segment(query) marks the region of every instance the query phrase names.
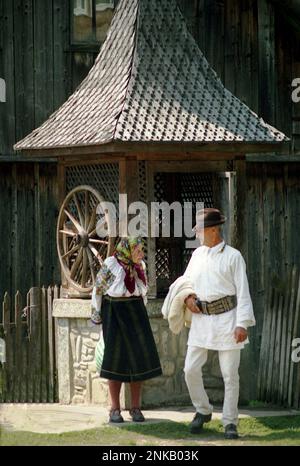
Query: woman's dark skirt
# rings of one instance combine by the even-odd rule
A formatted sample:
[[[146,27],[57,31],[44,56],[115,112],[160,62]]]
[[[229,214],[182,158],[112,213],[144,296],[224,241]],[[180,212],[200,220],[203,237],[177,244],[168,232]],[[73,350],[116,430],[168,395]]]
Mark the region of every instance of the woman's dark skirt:
[[[105,348],[100,376],[107,379],[128,382],[141,381],[160,376],[162,372],[160,363],[148,316],[142,297],[114,298],[105,295],[102,302],[101,313],[103,328],[103,333]]]

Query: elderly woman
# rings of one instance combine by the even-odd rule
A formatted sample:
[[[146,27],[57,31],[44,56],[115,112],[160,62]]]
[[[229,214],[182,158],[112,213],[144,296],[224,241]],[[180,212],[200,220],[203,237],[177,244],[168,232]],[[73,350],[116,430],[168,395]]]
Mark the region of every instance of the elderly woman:
[[[147,287],[142,240],[138,238],[129,237],[121,239],[116,248],[113,256],[108,257],[104,262],[97,276],[92,295],[92,321],[97,324],[102,322],[103,328],[103,335],[105,347],[100,376],[109,380],[109,390],[112,402],[109,418],[110,422],[124,422],[121,414],[119,397],[122,382],[129,382],[131,390],[131,405],[130,414],[134,422],[141,422],[145,420],[140,408],[140,395],[142,381],[162,375],[162,371],[148,316],[145,305],[146,301]]]

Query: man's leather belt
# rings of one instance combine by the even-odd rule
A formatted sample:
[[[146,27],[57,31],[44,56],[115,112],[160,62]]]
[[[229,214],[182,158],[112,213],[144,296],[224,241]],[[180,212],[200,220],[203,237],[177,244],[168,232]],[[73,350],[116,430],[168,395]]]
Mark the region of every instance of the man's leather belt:
[[[227,296],[209,303],[204,301],[200,301],[198,298],[196,301],[196,305],[198,306],[202,313],[209,315],[221,314],[229,311],[233,309],[237,306],[237,299],[236,295],[231,295],[233,296]]]

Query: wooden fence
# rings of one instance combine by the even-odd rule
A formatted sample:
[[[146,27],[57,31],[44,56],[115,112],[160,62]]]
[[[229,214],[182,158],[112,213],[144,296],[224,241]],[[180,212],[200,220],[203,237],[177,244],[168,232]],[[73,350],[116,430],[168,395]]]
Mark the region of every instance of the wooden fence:
[[[288,273],[285,282],[278,281],[271,287],[267,301],[264,317],[258,380],[258,391],[260,400],[288,407],[300,408],[300,362],[293,361],[292,356],[292,352],[296,349],[292,344],[295,339],[300,337],[300,276],[299,269],[294,265]]]
[[[25,307],[19,290],[15,295],[14,306],[8,294],[4,294],[2,322],[0,322],[0,336],[5,342],[6,361],[0,365],[0,402],[57,402],[57,382],[56,373],[54,320],[52,316],[52,300],[59,297],[60,291],[58,287],[39,288],[34,286],[27,294]]]

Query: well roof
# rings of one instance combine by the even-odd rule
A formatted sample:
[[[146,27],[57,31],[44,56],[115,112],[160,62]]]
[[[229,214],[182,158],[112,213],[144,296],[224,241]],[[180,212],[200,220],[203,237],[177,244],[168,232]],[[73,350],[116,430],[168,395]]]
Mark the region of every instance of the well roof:
[[[111,24],[107,37],[95,62],[88,75],[64,104],[39,127],[14,146],[15,150],[42,149],[99,145],[118,141],[153,142],[182,142],[205,143],[213,142],[278,143],[287,139],[285,135],[266,123],[228,90],[224,86],[209,64],[189,31],[175,0],[120,0]]]

